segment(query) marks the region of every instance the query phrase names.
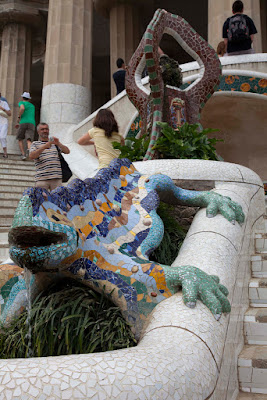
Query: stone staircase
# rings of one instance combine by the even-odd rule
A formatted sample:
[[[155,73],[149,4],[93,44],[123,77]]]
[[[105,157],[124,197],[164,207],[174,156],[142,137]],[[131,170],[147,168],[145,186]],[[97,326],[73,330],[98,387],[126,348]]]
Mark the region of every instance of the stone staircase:
[[[3,262],[8,256],[8,232],[12,222],[14,213],[15,210],[24,190],[30,186],[34,186],[35,167],[33,161],[22,161],[19,155],[9,155],[9,159],[4,159],[0,154],[0,229],[0,262]]]
[[[257,233],[255,237],[255,253],[251,259],[251,269],[252,277],[249,284],[249,294],[250,306],[245,315],[244,322],[245,345],[239,356],[238,365],[240,389],[238,400],[267,400],[267,232],[267,214],[264,217],[264,233]]]

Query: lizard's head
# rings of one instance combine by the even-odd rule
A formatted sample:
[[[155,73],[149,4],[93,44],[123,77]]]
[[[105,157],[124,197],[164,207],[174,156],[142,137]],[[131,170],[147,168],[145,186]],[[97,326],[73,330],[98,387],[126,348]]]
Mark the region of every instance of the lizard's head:
[[[25,195],[20,201],[15,213],[12,227],[9,233],[10,255],[13,260],[22,267],[26,266],[29,269],[34,273],[41,271],[56,271],[61,268],[61,263],[65,258],[74,254],[77,248],[77,235],[76,231],[69,220],[58,210],[48,210],[46,214],[47,218],[45,219],[40,216],[34,218],[32,204],[29,196]]]

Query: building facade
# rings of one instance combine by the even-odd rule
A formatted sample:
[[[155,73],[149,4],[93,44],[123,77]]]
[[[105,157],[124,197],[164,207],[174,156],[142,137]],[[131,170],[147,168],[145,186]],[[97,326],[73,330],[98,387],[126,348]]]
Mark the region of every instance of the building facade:
[[[222,26],[225,19],[231,15],[232,0],[187,0],[187,2],[178,2],[174,0],[119,0],[13,0],[0,0],[0,29],[1,45],[0,72],[1,92],[8,100],[12,113],[12,122],[9,129],[9,145],[16,150],[14,138],[16,131],[14,127],[18,113],[18,104],[24,91],[30,91],[32,100],[36,107],[36,119],[38,123],[40,119],[52,124],[53,133],[61,132],[78,123],[116,94],[112,75],[116,69],[116,59],[122,56],[127,64],[138,44],[147,25],[157,8],[164,8],[168,11],[183,16],[215,49],[222,38]],[[254,21],[258,31],[254,45],[255,52],[267,52],[267,0],[244,0],[245,11]],[[189,57],[171,37],[165,34],[160,45],[164,51],[181,63],[192,61]]]

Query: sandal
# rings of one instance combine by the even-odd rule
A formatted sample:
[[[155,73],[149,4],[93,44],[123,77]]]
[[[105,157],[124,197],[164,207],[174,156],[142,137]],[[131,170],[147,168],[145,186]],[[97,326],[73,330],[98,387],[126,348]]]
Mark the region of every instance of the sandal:
[[[7,154],[3,154],[3,158],[8,158],[8,155]]]

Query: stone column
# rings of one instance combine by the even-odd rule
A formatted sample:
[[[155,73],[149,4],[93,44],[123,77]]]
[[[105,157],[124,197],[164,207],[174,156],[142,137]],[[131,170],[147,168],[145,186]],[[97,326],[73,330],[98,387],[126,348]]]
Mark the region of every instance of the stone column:
[[[216,51],[218,43],[222,40],[222,30],[223,24],[226,19],[232,15],[232,8],[233,0],[209,0],[208,5],[208,41]],[[255,41],[253,45],[254,49],[256,53],[262,51],[261,25],[260,14],[260,0],[243,0],[244,6],[244,13],[251,17],[255,23],[258,33],[255,37]]]
[[[20,95],[25,91],[30,91],[30,85],[31,53],[31,27],[15,22],[5,25],[2,34],[1,61],[0,70],[1,93],[7,98],[12,113],[12,116],[9,121],[9,134],[15,135],[17,130],[13,128],[16,123],[18,114],[18,102],[22,100]],[[12,143],[9,144],[13,147]],[[10,146],[8,146],[10,151]]]
[[[92,0],[49,0],[47,36],[43,91],[42,97],[41,120],[49,124],[51,133],[61,137],[67,129],[85,119],[89,114],[91,110],[91,52],[92,22]]]
[[[113,73],[117,70],[116,61],[119,57],[124,59],[126,66],[130,59],[139,43],[139,23],[138,12],[136,9],[136,5],[130,4],[115,4],[110,11],[110,61],[111,83],[111,97],[114,97],[116,94],[116,87],[112,77]]]
[[[232,0],[209,0],[208,3],[208,41],[215,50],[216,51],[218,43],[223,40],[222,37],[222,29],[225,19],[231,15]]]
[[[253,20],[258,32],[255,36],[254,38],[253,47],[255,51],[255,53],[259,53],[262,52],[262,38],[261,25],[260,4],[260,0],[243,0],[244,6],[244,13],[251,17]]]

